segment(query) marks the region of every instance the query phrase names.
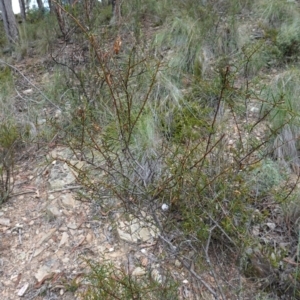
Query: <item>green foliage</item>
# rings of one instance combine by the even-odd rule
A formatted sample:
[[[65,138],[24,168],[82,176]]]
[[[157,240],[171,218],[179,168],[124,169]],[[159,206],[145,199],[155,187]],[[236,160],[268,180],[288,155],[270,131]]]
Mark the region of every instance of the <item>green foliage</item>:
[[[3,22],[0,22],[0,49],[5,46],[6,46],[8,41],[7,40],[4,28],[4,26]]]
[[[275,28],[280,28],[283,23],[288,22],[293,19],[298,17],[298,12],[297,3],[293,1],[288,1],[276,0],[272,1],[264,0],[255,1],[255,10],[258,15],[263,21],[265,25]]]
[[[112,17],[112,9],[110,5],[106,5],[108,6],[102,6],[100,10],[99,9],[99,13],[96,17],[97,19],[98,20],[94,22],[98,23],[99,21],[99,24],[108,24]]]
[[[276,43],[281,51],[285,59],[286,60],[290,60],[294,58],[298,59],[300,47],[300,35],[299,31],[300,21],[299,22],[300,13],[299,16],[291,21],[292,22],[285,22],[281,27],[277,36]]]
[[[135,277],[130,274],[126,274],[124,270],[115,266],[109,262],[96,263],[88,262],[89,267],[91,268],[91,272],[87,277],[88,286],[87,290],[83,294],[83,299],[90,300],[97,300],[104,299],[108,300],[119,299],[125,300],[140,299],[158,300],[163,299],[171,300],[172,299],[178,299],[177,288],[170,275],[167,278],[163,284],[156,282],[150,275],[146,275]]]
[[[0,78],[1,94],[2,98],[3,96],[9,94],[11,90],[13,87],[13,80],[12,73],[9,67],[7,66],[1,66],[0,64]]]
[[[269,158],[267,158],[259,162],[258,166],[255,167],[253,171],[250,172],[250,181],[252,182],[253,190],[254,194],[255,192],[255,197],[261,196],[263,194],[267,194],[271,192],[272,188],[278,187],[280,183],[284,181],[283,173],[278,164]]]
[[[299,24],[300,10],[296,2],[292,1],[284,1],[278,0],[270,2],[263,0],[257,2],[256,7],[258,13],[261,17],[263,21],[260,25],[264,31],[266,38],[270,40],[274,47],[276,47],[280,52],[281,60],[284,62],[294,60],[298,58],[299,46],[300,39],[299,32]]]
[[[22,58],[29,54],[33,54],[34,51],[40,55],[48,53],[56,40],[58,28],[57,23],[55,16],[48,13],[41,15],[40,10],[30,10],[28,16],[27,21],[22,23],[19,27],[20,39],[20,44],[18,50]]]
[[[12,179],[14,167],[14,160],[17,143],[20,139],[20,134],[15,124],[7,120],[0,123],[0,204],[8,200],[13,188],[13,184]]]

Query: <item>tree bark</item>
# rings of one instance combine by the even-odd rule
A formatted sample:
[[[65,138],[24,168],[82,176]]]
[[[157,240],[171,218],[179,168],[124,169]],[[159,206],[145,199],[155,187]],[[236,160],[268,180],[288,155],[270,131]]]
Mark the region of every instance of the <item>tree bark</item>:
[[[112,8],[113,16],[110,22],[111,25],[120,25],[121,15],[121,5],[120,0],[113,0],[111,1],[112,5]]]
[[[19,34],[16,19],[14,13],[13,14],[12,4],[11,0],[0,0],[0,9],[2,13],[2,16],[6,35],[10,44],[14,44],[18,43]]]
[[[25,0],[19,0],[20,11],[23,23],[24,22],[26,21],[26,13]]]
[[[37,2],[39,11],[43,14],[45,10],[44,7],[43,1],[41,0],[36,0]]]
[[[50,13],[53,13],[53,5],[51,0],[48,0],[48,4],[50,11]]]

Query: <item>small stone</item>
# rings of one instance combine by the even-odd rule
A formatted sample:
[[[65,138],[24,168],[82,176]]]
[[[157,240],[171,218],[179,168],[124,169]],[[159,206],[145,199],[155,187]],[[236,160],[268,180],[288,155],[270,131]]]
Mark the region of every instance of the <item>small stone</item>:
[[[186,279],[182,281],[184,284],[188,284],[188,279],[187,281]]]
[[[43,243],[48,241],[56,230],[56,228],[52,228],[48,233],[44,234],[43,235],[39,242],[36,244],[39,246]]]
[[[50,268],[45,265],[44,265],[40,267],[35,275],[34,275],[38,282],[41,282],[44,278],[52,273]]]
[[[276,255],[272,252],[270,257],[272,261],[276,261]]]
[[[93,240],[93,234],[90,232],[89,232],[86,237],[86,241],[89,243],[91,243]]]
[[[69,229],[65,226],[61,226],[59,229],[59,231],[66,231]]]
[[[44,248],[42,247],[38,248],[37,248],[34,253],[33,256],[34,257],[38,256],[38,255],[44,251]]]
[[[74,208],[76,204],[76,202],[72,194],[71,193],[67,193],[69,194],[62,195],[62,203],[65,207],[70,208]]]
[[[181,267],[182,264],[181,263],[179,260],[175,260],[175,266],[177,267]]]
[[[67,226],[69,229],[77,229],[77,224],[75,223],[68,223]]]
[[[66,232],[63,232],[60,242],[58,247],[60,247],[65,244],[67,243],[69,236]]]
[[[143,269],[144,268],[139,267],[135,268],[132,272],[132,275],[135,276],[141,276],[145,274],[147,272]]]
[[[67,257],[63,257],[65,258],[62,258],[62,262],[66,264],[67,263],[71,260]]]
[[[22,288],[19,290],[17,295],[20,297],[23,297],[27,290],[29,286],[29,283],[25,283],[27,284],[24,284]]]
[[[10,224],[10,219],[6,218],[0,218],[0,225],[7,226],[11,225]]]
[[[260,108],[254,106],[250,108],[250,112],[254,113],[258,113],[260,110]]]
[[[266,223],[266,225],[270,228],[268,229],[274,230],[276,228],[276,224],[274,223],[268,222],[270,223]]]
[[[168,205],[164,203],[161,208],[162,208],[163,211],[167,211],[169,208],[169,206]]]
[[[31,89],[27,89],[23,91],[24,96],[25,95],[30,94],[34,91]]]
[[[51,205],[49,206],[48,206],[47,210],[54,216],[56,217],[61,216],[62,213],[61,212],[58,208],[59,207]]]

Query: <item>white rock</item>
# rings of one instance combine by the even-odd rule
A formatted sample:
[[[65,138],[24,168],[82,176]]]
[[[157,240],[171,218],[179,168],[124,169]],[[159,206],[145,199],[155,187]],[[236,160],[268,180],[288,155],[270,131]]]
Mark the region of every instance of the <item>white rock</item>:
[[[20,290],[19,290],[17,295],[20,297],[23,297],[27,290],[29,286],[29,283],[25,283],[27,284],[24,284]]]
[[[182,264],[181,263],[179,260],[175,260],[175,266],[177,267],[181,267]]]
[[[26,89],[28,90],[24,90],[23,93],[23,94],[28,95],[26,94],[30,94],[34,91],[31,89]]]
[[[270,222],[265,224],[272,230],[274,230],[276,228],[276,224],[274,223],[272,223]]]
[[[0,225],[7,226],[11,225],[10,224],[10,219],[6,218],[0,218]]]
[[[67,226],[68,228],[73,229],[77,229],[77,224],[75,223],[68,223]]]
[[[162,208],[163,211],[167,211],[169,208],[169,206],[168,205],[164,203],[161,208]]]
[[[140,276],[145,274],[146,272],[143,268],[139,267],[135,268],[132,272],[132,275],[135,276]]]
[[[45,265],[41,266],[35,275],[34,275],[38,282],[41,282],[44,278],[52,273],[50,268]]]

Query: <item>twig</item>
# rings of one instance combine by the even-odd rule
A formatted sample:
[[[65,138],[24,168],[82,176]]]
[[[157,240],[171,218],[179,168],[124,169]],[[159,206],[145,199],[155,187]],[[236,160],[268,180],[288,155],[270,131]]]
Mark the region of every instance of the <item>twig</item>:
[[[184,260],[176,255],[176,257],[189,272],[202,283],[211,294],[217,299],[217,295],[216,293],[209,284],[202,279],[190,266],[188,266]],[[168,239],[159,234],[158,236],[165,242],[167,243],[172,250],[172,252],[176,251],[177,247],[172,244]]]
[[[74,186],[72,187],[67,187],[51,191],[46,192],[50,194],[52,193],[54,193],[61,192],[67,190],[79,189],[83,187],[81,186]],[[23,195],[25,194],[36,193],[36,189],[35,191],[27,191],[14,194],[10,197],[13,197]]]

